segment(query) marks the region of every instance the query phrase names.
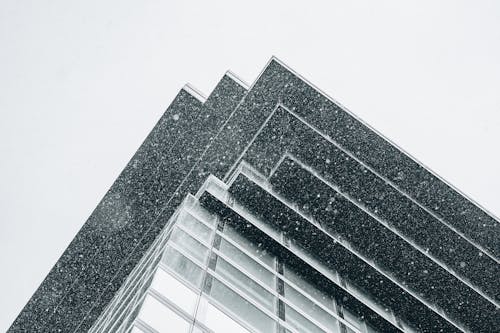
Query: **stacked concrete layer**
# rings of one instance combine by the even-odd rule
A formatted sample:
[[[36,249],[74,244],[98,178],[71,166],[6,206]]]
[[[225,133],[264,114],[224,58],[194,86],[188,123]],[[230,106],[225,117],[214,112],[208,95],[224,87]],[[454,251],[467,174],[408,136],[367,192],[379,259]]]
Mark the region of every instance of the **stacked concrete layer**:
[[[295,192],[303,186],[324,188],[324,195],[338,195],[347,213],[361,218],[386,242],[394,242],[394,246],[405,251],[405,257],[375,244],[366,231],[356,229],[347,233],[352,243],[361,242],[360,235],[366,235],[367,252],[362,254],[375,262],[374,269],[389,280],[387,284],[409,295],[408,300],[424,306],[457,329],[482,332],[498,325],[499,288],[494,282],[498,269],[500,227],[498,221],[284,66],[273,58],[249,91],[226,74],[205,103],[182,90],[11,327],[9,331],[85,331],[91,326],[158,234],[187,193],[195,193],[209,174],[226,180],[243,157],[265,176],[273,176],[278,166],[299,174],[303,170],[315,176],[303,185],[298,177],[288,179],[296,182]],[[327,226],[329,218],[319,213],[329,203],[313,201],[305,211]],[[288,198],[302,203],[313,199],[305,191],[303,196]],[[416,266],[407,267],[403,262],[414,255]],[[285,195],[291,191],[283,186],[280,193]],[[340,230],[329,230],[334,235]]]
[[[278,161],[283,158],[294,159],[315,172],[319,183],[324,182],[331,188],[330,195],[339,194],[348,201],[354,202],[351,206],[360,208],[398,242],[409,244],[420,257],[426,257],[423,267],[431,268],[435,265],[441,274],[457,280],[457,289],[465,288],[494,304],[499,302],[499,289],[495,282],[500,274],[500,270],[495,258],[488,256],[465,238],[458,235],[435,215],[375,170],[304,122],[280,105],[248,148],[244,157],[251,164],[262,170],[266,175],[271,176],[279,165]],[[303,202],[315,199],[306,196]],[[301,180],[302,175],[295,177],[296,181]],[[314,207],[313,202],[308,205]]]
[[[452,276],[447,276],[434,265],[427,266],[424,258],[409,244],[405,244],[396,238],[394,234],[380,225],[368,214],[324,183],[314,181],[316,173],[286,157],[280,163],[273,175],[265,181],[257,181],[244,175],[238,176],[229,190],[233,197],[254,213],[287,229],[292,240],[299,240],[307,246],[344,279],[363,291],[362,297],[375,300],[382,309],[391,309],[395,316],[417,331],[426,332],[453,332],[457,331],[489,332],[498,325],[498,317],[494,315],[497,308],[470,290],[466,291],[464,286]]]
[[[256,233],[255,240],[268,248],[272,242],[275,248],[271,251],[279,253],[279,257],[301,270],[310,271],[311,280],[317,280],[316,284],[326,290],[336,299],[337,303],[355,313],[358,317],[363,318],[379,332],[412,332],[416,331],[427,332],[460,332],[457,328],[425,307],[419,311],[418,304],[412,303],[419,315],[427,315],[423,317],[415,315],[415,322],[410,322],[402,316],[401,306],[394,306],[395,302],[389,308],[385,298],[396,296],[396,301],[405,300],[397,293],[391,293],[391,288],[380,284],[380,276],[376,276],[375,270],[355,256],[335,239],[331,237],[315,223],[303,216],[298,207],[289,202],[285,202],[277,193],[271,190],[267,181],[258,181],[253,176],[243,173],[238,175],[227,189],[221,188],[214,190],[212,186],[200,194],[200,201],[203,206],[222,220],[233,225],[241,225],[243,230],[251,224],[262,230],[265,235]],[[273,233],[265,231],[272,229],[280,230],[285,235],[286,241],[278,234],[272,240],[268,240]],[[305,257],[299,253],[309,253]],[[312,275],[321,275],[320,279]]]

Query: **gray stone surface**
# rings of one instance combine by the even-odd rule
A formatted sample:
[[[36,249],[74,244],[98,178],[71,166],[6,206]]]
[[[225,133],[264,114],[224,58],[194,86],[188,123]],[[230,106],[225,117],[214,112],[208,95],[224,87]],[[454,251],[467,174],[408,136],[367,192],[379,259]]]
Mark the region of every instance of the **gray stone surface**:
[[[458,276],[497,302],[500,302],[500,289],[496,282],[500,273],[500,266],[491,258],[480,251],[464,238],[460,237],[422,207],[418,205],[385,180],[357,160],[357,157],[347,154],[296,118],[280,106],[244,155],[244,159],[268,176],[284,154],[289,153],[309,167],[332,186],[336,187],[372,214],[396,230],[427,253],[429,258],[423,260],[423,265],[434,266],[436,261],[451,272],[442,272],[450,279]],[[460,291],[464,286],[458,280],[454,287]],[[466,287],[469,291],[471,297],[478,297],[477,293]],[[426,288],[422,288],[419,292],[425,292]]]

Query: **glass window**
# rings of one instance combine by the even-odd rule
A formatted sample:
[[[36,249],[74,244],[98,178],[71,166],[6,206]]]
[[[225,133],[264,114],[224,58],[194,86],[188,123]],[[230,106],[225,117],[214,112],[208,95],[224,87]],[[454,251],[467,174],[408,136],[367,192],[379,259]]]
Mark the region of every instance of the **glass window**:
[[[366,325],[367,333],[377,333],[378,331],[370,325],[367,322]]]
[[[192,315],[194,312],[198,295],[174,277],[166,272],[161,268],[157,270],[152,283],[152,288],[157,291],[175,304],[180,308],[189,314]]]
[[[187,230],[199,238],[209,244],[213,230],[208,227],[191,215],[187,213],[183,213],[177,221],[177,224],[183,226]]]
[[[206,259],[208,255],[208,248],[203,245],[183,231],[177,228],[175,228],[172,233],[169,241],[175,244],[179,248],[202,264],[204,264]]]
[[[217,221],[216,217],[209,213],[208,211],[201,207],[200,207],[198,203],[197,205],[190,209],[189,212],[192,215],[196,218],[200,220],[213,227],[215,227],[216,221]]]
[[[164,264],[185,279],[190,282],[195,286],[199,288],[201,285],[203,278],[203,270],[179,252],[171,247],[167,247],[166,251],[164,253],[162,260]]]
[[[300,288],[310,297],[324,305],[329,309],[334,310],[334,301],[333,297],[324,292],[323,292],[305,280],[305,278],[294,271],[285,266],[284,275],[288,280],[296,285]]]
[[[216,333],[229,333],[227,332],[236,333],[249,333],[249,331],[211,304],[209,304],[207,308],[207,317],[205,325]]]
[[[357,316],[353,313],[344,308],[342,309],[343,311],[344,319],[355,327],[355,328],[360,329],[362,324],[362,320]]]
[[[247,238],[240,232],[230,226],[226,224],[223,233],[233,240],[243,248],[252,254],[258,259],[265,263],[270,268],[274,269],[274,256],[265,249],[262,243],[255,243],[251,241]]]
[[[274,289],[274,274],[266,269],[261,265],[247,255],[242,252],[237,248],[230,243],[223,239],[222,238],[220,246],[220,251],[228,257],[233,261],[237,263],[250,274],[258,280]]]
[[[141,308],[138,318],[156,330],[161,333],[180,332],[178,333],[189,332],[190,324],[170,309],[150,295],[147,295]]]
[[[319,323],[325,327],[329,327],[334,325],[338,327],[337,319],[309,299],[293,288],[286,284],[285,285],[285,298],[288,300],[303,312],[311,317]]]
[[[133,326],[131,330],[130,329],[130,333],[144,333],[144,331],[143,331],[136,326]]]
[[[285,321],[298,331],[302,333],[325,333],[325,331],[321,329],[307,319],[289,306],[285,304]]]
[[[193,327],[192,333],[204,333],[204,331],[198,327]]]
[[[274,320],[259,310],[257,308],[242,297],[227,287],[222,283],[214,278],[211,290],[211,296],[225,307],[229,311],[255,329],[259,332],[267,333],[276,332],[276,324]],[[210,318],[208,314],[206,318]],[[226,330],[221,332],[227,332]]]
[[[275,296],[266,290],[226,261],[219,257],[217,261],[216,272],[226,279],[230,283],[235,286],[243,292],[250,298],[258,302],[271,311],[274,312]]]

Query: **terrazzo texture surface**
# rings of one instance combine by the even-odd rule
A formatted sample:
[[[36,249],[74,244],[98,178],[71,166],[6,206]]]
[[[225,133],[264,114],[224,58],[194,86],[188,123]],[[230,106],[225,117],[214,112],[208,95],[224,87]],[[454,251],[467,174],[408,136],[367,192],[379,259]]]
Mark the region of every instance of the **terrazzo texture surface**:
[[[344,262],[331,251],[332,264],[352,282],[370,293],[420,332],[450,332],[455,331],[488,332],[500,326],[500,288],[498,283],[500,248],[500,223],[297,75],[277,60],[273,58],[249,90],[226,74],[204,103],[185,90],[181,90],[160,120],[10,328],[8,332],[85,332],[90,328],[187,194],[196,193],[210,174],[227,181],[242,160],[249,163],[266,179],[274,194],[292,202],[300,212],[312,217],[329,233],[344,240],[375,264],[371,266],[349,250],[331,241],[331,246],[353,260]],[[252,196],[259,187],[248,180],[235,194],[242,200],[247,189]],[[310,242],[318,242],[317,249],[322,247],[318,237],[309,237]],[[365,272],[356,276],[354,270]]]

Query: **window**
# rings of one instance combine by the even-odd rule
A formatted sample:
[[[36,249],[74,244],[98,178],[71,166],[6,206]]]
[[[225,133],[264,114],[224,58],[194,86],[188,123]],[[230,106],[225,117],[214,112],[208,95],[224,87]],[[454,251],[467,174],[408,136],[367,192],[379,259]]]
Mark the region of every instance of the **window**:
[[[243,327],[224,313],[216,308],[214,305],[209,304],[207,310],[207,317],[205,325],[216,333],[224,333],[228,332],[235,333],[249,333],[249,331]]]
[[[179,219],[178,218],[177,224],[183,227],[191,233],[207,243],[210,243],[211,238],[213,230],[208,227],[204,224],[191,215],[186,213],[181,215]]]
[[[274,288],[274,276],[273,274],[247,255],[239,250],[238,248],[231,244],[226,240],[222,239],[220,246],[220,252],[229,257],[232,261],[236,262],[247,271],[256,279],[273,288]]]
[[[190,289],[171,275],[159,268],[153,280],[151,287],[158,292],[175,304],[180,308],[189,314],[193,316],[198,296],[195,292]]]
[[[289,306],[285,304],[285,321],[288,323],[299,332],[304,333],[325,333],[325,331],[321,329],[308,320],[303,316]]]
[[[359,330],[361,328],[362,324],[362,320],[357,316],[343,307],[342,310],[344,318],[346,321]],[[350,330],[352,329],[347,328],[347,331],[350,332],[356,332],[352,330]]]
[[[333,306],[334,302],[333,298],[328,294],[323,292],[313,285],[308,282],[305,278],[293,270],[285,266],[284,275],[289,281],[293,283],[298,287],[303,290],[303,292],[316,301],[322,304],[329,309],[334,310]]]
[[[168,241],[174,244],[185,253],[193,258],[203,265],[208,257],[208,248],[206,247],[183,231],[178,228],[175,228],[172,233],[171,237]]]
[[[218,273],[230,283],[245,293],[245,295],[259,303],[265,307],[272,312],[274,312],[275,296],[261,286],[250,278],[238,270],[233,266],[223,259],[219,257],[217,261],[216,272]]]
[[[203,278],[203,270],[176,250],[171,247],[167,247],[162,260],[165,265],[184,278],[198,288],[202,286],[201,285]]]
[[[223,233],[233,240],[242,248],[246,250],[250,253],[256,258],[266,264],[269,268],[274,268],[274,256],[266,250],[262,243],[255,243],[251,241],[243,235],[237,230],[226,224]]]
[[[174,332],[178,333],[189,332],[190,324],[170,309],[150,295],[147,295],[140,311],[138,318],[146,324],[161,333],[165,332],[166,333]]]
[[[285,284],[285,297],[290,303],[294,305],[304,313],[310,316],[314,320],[325,327],[331,327],[333,326],[338,327],[338,323],[336,318],[316,304],[308,298],[287,284]]]
[[[213,279],[213,282],[210,295],[225,307],[229,312],[234,314],[238,318],[240,318],[258,331],[264,333],[276,332],[276,324],[274,320],[265,314],[245,299],[216,279]]]

